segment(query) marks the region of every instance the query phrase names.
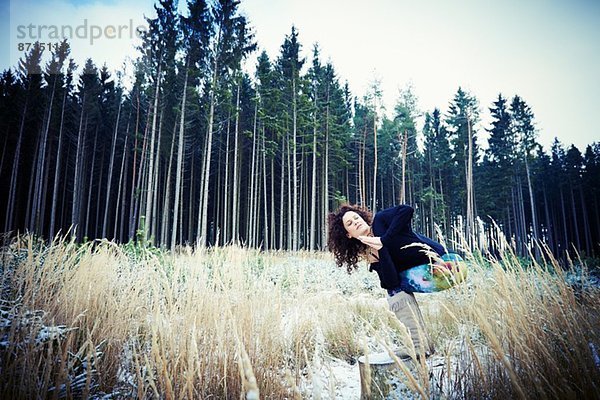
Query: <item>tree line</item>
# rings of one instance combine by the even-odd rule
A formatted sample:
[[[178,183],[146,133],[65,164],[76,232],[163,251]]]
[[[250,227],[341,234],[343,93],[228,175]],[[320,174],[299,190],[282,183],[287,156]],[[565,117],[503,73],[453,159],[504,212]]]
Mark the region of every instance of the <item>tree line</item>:
[[[43,62],[43,49],[37,44],[24,54],[15,70],[5,69],[0,80],[0,187],[3,232],[32,232],[45,238],[68,232],[78,240],[105,238],[123,242],[141,238],[171,250],[180,244],[210,245],[239,244],[266,249],[324,249],[326,242],[326,215],[341,202],[359,203],[376,210],[404,202],[415,206],[415,228],[435,238],[438,232],[456,241],[460,234],[492,251],[498,248],[495,225],[514,241],[523,255],[533,251],[532,242],[541,241],[558,254],[571,249],[590,255],[598,254],[600,237],[598,198],[600,175],[600,144],[589,144],[583,153],[573,145],[567,147],[556,139],[548,155],[536,140],[534,112],[518,94],[509,99],[501,94],[489,108],[492,116],[487,149],[478,148],[481,108],[475,95],[459,88],[444,112],[439,108],[420,114],[412,88],[402,89],[391,115],[383,109],[380,85],[376,80],[363,96],[353,95],[330,62],[322,62],[318,45],[312,47],[309,60],[304,58],[298,32],[293,26],[274,58],[263,51],[258,56],[250,22],[240,13],[238,0],[188,0],[185,16],[178,12],[175,0],[160,0],[155,6],[156,18],[149,18],[132,76],[112,75],[106,66],[99,67],[89,58],[82,67],[74,64],[67,41],[54,48],[48,61]],[[244,62],[256,63],[252,76],[243,68]],[[417,119],[424,118],[423,129],[417,129]]]

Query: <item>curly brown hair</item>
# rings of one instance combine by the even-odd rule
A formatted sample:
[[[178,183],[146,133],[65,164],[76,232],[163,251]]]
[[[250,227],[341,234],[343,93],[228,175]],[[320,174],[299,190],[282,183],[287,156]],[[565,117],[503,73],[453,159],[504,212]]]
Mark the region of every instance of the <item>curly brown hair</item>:
[[[358,205],[342,204],[337,211],[329,213],[328,218],[328,248],[333,254],[337,265],[340,267],[346,266],[348,273],[358,268],[357,264],[360,258],[361,254],[365,253],[367,246],[357,239],[348,237],[343,222],[343,217],[346,212],[353,211],[360,215],[367,224],[371,225],[372,221],[372,213],[367,209]]]

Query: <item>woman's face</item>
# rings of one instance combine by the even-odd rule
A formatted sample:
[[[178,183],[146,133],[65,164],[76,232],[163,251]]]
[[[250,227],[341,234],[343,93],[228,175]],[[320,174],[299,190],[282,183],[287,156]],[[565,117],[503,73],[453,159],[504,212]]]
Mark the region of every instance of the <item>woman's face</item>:
[[[342,221],[347,232],[348,232],[347,236],[350,238],[357,238],[360,236],[364,236],[369,235],[370,227],[363,219],[359,214],[353,211],[348,211],[342,216]]]

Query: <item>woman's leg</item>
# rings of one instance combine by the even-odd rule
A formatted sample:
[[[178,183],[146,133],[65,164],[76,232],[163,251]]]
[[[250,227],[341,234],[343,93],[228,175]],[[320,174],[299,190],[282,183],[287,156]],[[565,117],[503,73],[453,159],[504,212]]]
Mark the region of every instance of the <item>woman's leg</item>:
[[[415,350],[417,356],[424,353],[427,357],[434,352],[433,345],[425,328],[424,321],[420,309],[413,293],[401,291],[388,298],[388,303],[391,310],[396,316],[407,328],[410,334]],[[400,352],[399,357],[410,357],[410,351],[408,352]]]

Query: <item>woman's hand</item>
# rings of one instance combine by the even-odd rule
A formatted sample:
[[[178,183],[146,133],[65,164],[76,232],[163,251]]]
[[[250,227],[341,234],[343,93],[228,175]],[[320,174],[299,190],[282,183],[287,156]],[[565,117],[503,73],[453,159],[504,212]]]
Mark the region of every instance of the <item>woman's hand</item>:
[[[363,236],[359,236],[358,239],[363,243],[372,248],[376,250],[380,250],[383,246],[380,237]]]

